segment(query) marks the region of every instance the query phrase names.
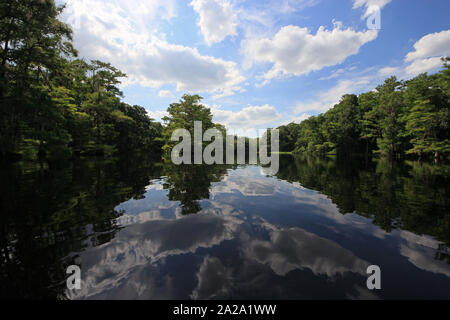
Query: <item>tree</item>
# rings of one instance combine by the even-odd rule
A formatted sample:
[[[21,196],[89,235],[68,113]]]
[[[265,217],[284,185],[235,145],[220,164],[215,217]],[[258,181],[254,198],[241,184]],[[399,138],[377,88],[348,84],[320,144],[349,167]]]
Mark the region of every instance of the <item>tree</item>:
[[[358,96],[348,94],[343,96],[338,104],[323,114],[313,116],[299,124],[292,124],[280,127],[280,145],[283,151],[289,149],[295,135],[295,153],[310,153],[322,155],[335,153],[339,155],[365,153],[366,156],[375,153],[387,158],[396,158],[401,156],[414,154],[420,158],[427,156],[434,156],[436,160],[450,153],[450,58],[443,59],[444,68],[438,73],[431,75],[424,74],[405,82],[398,81],[396,77],[390,77],[373,91],[363,93]]]
[[[162,134],[162,127],[160,123],[153,122],[153,119],[149,118],[146,111],[143,107],[135,105],[131,106],[125,103],[120,103],[119,110],[130,120],[116,122],[115,126],[116,130],[119,134],[117,138],[117,146],[121,153],[133,150],[137,150],[156,153],[159,154],[162,147],[162,139],[160,138]]]
[[[176,142],[171,141],[171,137],[173,132],[178,129],[186,129],[193,138],[194,136],[194,121],[202,121],[202,138],[204,132],[209,129],[217,127],[212,120],[212,115],[210,109],[201,104],[200,102],[203,98],[198,95],[191,95],[185,94],[178,103],[172,103],[167,110],[169,115],[163,118],[163,121],[167,124],[163,131],[163,136],[165,143],[163,147],[165,154],[170,156],[171,151]],[[192,147],[194,143],[194,139],[192,138]]]
[[[324,128],[325,135],[327,136],[327,141],[329,141],[335,146],[336,150],[339,154],[350,154],[358,152],[358,147],[360,134],[359,121],[360,114],[359,113],[358,99],[356,95],[349,94],[343,96],[338,104],[325,115],[326,121],[326,125]]]
[[[362,93],[358,98],[358,102],[360,109],[361,115],[360,115],[361,139],[365,147],[365,154],[368,155],[370,151],[375,150],[377,146],[377,140],[382,137],[382,132],[380,127],[378,124],[382,116],[379,109],[377,108],[378,104],[378,93],[371,91],[373,92]]]
[[[400,90],[402,83],[398,81],[396,77],[389,77],[383,85],[376,87],[379,95],[379,104],[377,107],[382,117],[378,120],[382,135],[377,140],[378,147],[381,154],[390,158],[396,157],[400,154],[402,141],[401,142],[402,124],[400,120],[404,105],[403,102],[403,95]]]
[[[423,74],[407,82],[407,89],[405,92],[405,101],[412,107],[404,116],[406,124],[406,135],[410,138],[411,148],[406,152],[412,154],[416,154],[420,159],[427,155],[431,155],[438,159],[440,154],[450,151],[450,142],[448,135],[448,121],[449,109],[447,103],[448,99],[439,87],[436,86],[436,78],[429,77],[427,74]]]
[[[42,125],[37,128],[32,126],[32,121],[43,112],[49,116],[49,110],[42,110],[43,104],[52,98],[45,95],[54,90],[50,79],[63,68],[65,57],[71,57],[77,54],[71,43],[72,36],[70,27],[56,19],[64,7],[56,7],[54,1],[50,0],[37,1],[33,0],[12,0],[10,1],[1,1],[0,6],[0,65],[0,156],[6,156],[16,154],[27,138],[32,140],[36,134],[42,136]],[[39,97],[41,103],[35,103],[35,96]],[[58,110],[52,110],[50,113],[58,118],[55,114]]]
[[[287,124],[289,125],[279,127],[280,145],[280,151],[285,152],[292,152],[295,148],[295,144],[298,138],[299,125],[298,127],[298,125],[294,123]]]

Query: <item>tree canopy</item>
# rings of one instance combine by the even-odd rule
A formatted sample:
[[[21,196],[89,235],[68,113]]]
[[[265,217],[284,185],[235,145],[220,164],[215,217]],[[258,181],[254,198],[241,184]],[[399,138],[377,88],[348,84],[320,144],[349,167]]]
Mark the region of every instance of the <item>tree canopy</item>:
[[[101,155],[132,150],[160,149],[161,125],[153,122],[148,116],[146,110],[139,106],[131,106],[121,101],[122,93],[119,88],[120,82],[126,75],[108,63],[95,60],[88,62],[77,58],[77,53],[72,44],[72,32],[70,27],[57,19],[64,8],[56,6],[53,0],[15,0],[0,2],[0,158],[17,158],[26,156],[31,158],[62,159],[75,155],[92,154]]]
[[[339,103],[325,113],[317,116],[313,116],[299,124],[292,123],[286,126],[279,127],[280,133],[280,151],[294,151],[300,153],[351,155],[357,153],[378,154],[388,158],[395,158],[413,155],[418,158],[433,158],[438,159],[450,155],[450,67],[449,63],[450,58],[445,58],[443,70],[433,75],[422,74],[408,81],[401,81],[394,77],[390,77],[373,91],[363,93],[358,96],[351,94],[344,95]]]

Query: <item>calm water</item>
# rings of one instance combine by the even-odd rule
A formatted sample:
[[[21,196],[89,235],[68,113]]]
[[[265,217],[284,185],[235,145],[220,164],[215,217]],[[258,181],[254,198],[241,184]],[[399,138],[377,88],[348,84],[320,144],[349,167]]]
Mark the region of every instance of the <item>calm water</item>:
[[[257,166],[176,166],[138,158],[110,161],[86,160],[58,167],[18,164],[12,167],[3,167],[0,173],[0,233],[0,292],[2,297],[15,298],[124,299],[341,299],[450,298],[450,167],[415,163],[393,164],[381,161],[370,162],[305,159],[283,155],[277,176],[266,176],[264,168]],[[65,286],[66,268],[73,264],[80,265],[82,272],[82,288],[78,291],[68,291]],[[366,289],[367,267],[373,264],[380,265],[382,273],[382,290],[370,291]]]

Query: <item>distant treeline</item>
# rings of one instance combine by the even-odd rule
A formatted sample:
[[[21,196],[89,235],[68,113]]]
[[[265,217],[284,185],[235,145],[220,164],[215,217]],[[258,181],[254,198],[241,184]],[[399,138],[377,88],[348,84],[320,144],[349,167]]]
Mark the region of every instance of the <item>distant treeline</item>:
[[[422,74],[408,81],[400,81],[395,77],[388,78],[385,82],[373,91],[361,94],[357,96],[353,94],[344,95],[339,103],[326,113],[311,117],[299,124],[292,123],[288,125],[279,127],[280,133],[280,150],[323,155],[330,154],[346,155],[361,154],[378,154],[385,157],[394,158],[409,156],[417,158],[431,158],[438,159],[450,155],[450,58],[443,59],[444,68],[439,73],[431,75]]]

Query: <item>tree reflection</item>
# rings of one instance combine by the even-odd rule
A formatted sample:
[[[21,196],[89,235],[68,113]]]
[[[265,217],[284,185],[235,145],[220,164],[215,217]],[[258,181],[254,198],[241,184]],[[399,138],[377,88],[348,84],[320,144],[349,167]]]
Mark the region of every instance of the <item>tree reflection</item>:
[[[0,172],[0,191],[1,195],[0,206],[0,297],[12,299],[16,298],[27,299],[47,299],[64,298],[66,267],[77,262],[76,256],[70,253],[79,252],[88,247],[97,246],[110,241],[120,228],[115,219],[122,214],[114,209],[117,205],[131,198],[139,198],[143,196],[151,178],[161,174],[150,159],[130,159],[105,161],[97,159],[76,161],[65,166],[56,168],[43,165],[16,164],[12,166],[3,166]]]
[[[414,162],[397,163],[384,160],[376,160],[366,163],[357,159],[342,161],[338,159],[323,159],[308,157],[298,157],[282,156],[278,178],[291,182],[298,182],[304,187],[318,191],[328,196],[343,214],[354,212],[372,219],[374,223],[389,232],[393,229],[399,228],[411,231],[417,234],[425,234],[434,236],[448,245],[450,241],[450,166]],[[441,252],[440,257],[449,257]]]
[[[201,211],[200,200],[205,199],[209,199],[210,193],[210,187],[213,182],[219,182],[227,172],[227,165],[175,165],[170,162],[165,162],[163,172],[167,178],[167,182],[164,186],[164,188],[169,190],[168,198],[172,201],[179,201],[183,215],[194,214]]]

